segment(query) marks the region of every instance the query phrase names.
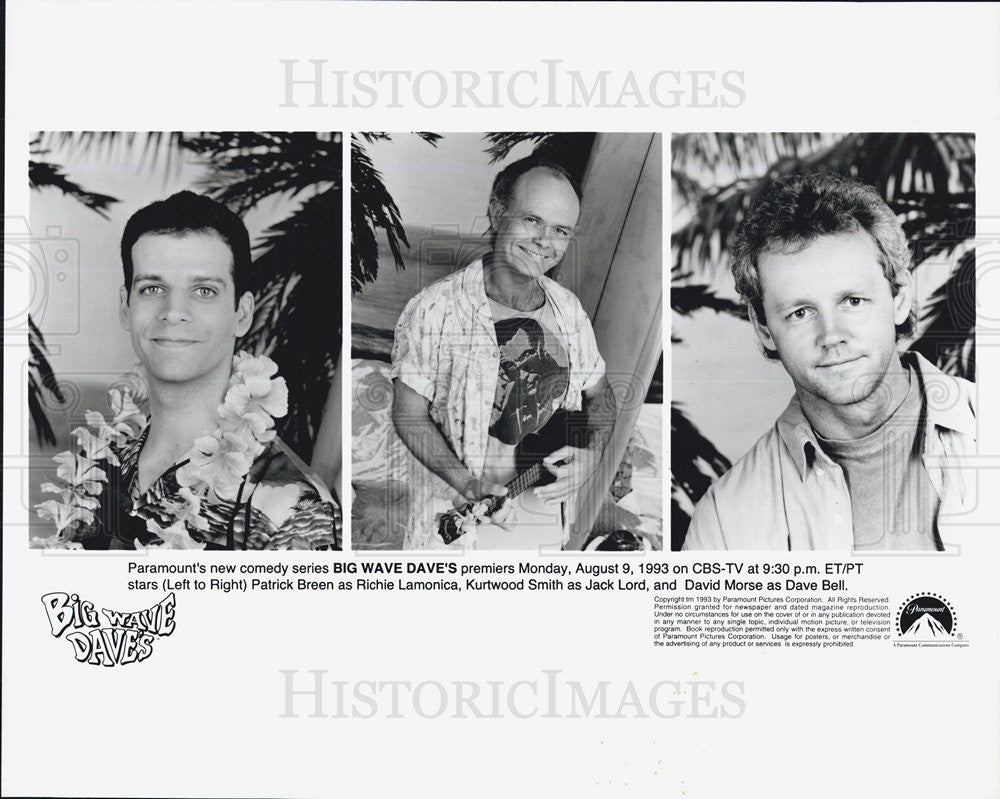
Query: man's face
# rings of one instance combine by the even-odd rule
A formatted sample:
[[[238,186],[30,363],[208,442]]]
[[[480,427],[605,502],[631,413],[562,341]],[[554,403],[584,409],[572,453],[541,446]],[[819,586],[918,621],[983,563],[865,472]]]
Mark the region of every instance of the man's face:
[[[807,399],[819,400],[819,407],[846,406],[866,400],[876,392],[890,366],[897,359],[895,326],[904,322],[909,312],[911,295],[908,275],[894,298],[881,266],[875,244],[868,234],[853,232],[820,236],[797,252],[781,253],[761,252],[758,262],[766,320],[754,319],[756,332],[765,347],[776,352],[799,392],[807,392]]]
[[[564,177],[547,169],[539,167],[529,171],[515,181],[508,209],[491,209],[491,221],[496,234],[494,246],[494,263],[531,277],[537,277],[555,266],[561,261],[574,234],[580,211],[579,201],[574,190]]]
[[[134,349],[151,376],[168,383],[185,383],[215,373],[228,375],[236,337],[246,334],[252,320],[253,298],[248,292],[235,304],[235,287],[232,275],[233,257],[229,247],[219,235],[211,231],[142,235],[131,249],[134,267],[131,292],[122,288],[120,314],[122,326],[129,331]]]

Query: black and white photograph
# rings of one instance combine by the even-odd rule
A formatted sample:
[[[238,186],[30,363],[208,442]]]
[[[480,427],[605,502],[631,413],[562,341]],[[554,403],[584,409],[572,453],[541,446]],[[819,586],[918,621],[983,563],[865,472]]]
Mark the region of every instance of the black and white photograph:
[[[352,547],[358,549],[437,549],[642,551],[662,548],[661,136],[649,133],[446,133],[355,133],[352,137]]]
[[[1000,382],[1000,90],[1000,3],[427,2],[354,0],[117,2],[12,0],[6,4],[2,642],[0,795],[41,797],[532,797],[696,799],[1000,798],[1000,635],[992,592],[1000,559],[1000,423],[994,418]]]
[[[971,133],[692,133],[673,136],[672,331],[672,550],[736,550],[945,551],[949,542],[947,527],[975,504],[975,483],[963,469],[977,453],[975,362],[975,136]]]
[[[41,132],[30,141],[31,245],[23,252],[36,284],[36,301],[28,315],[31,353],[28,393],[32,439],[30,544],[33,548],[100,550],[183,549],[264,550],[341,548],[339,359],[341,342],[342,138],[340,133],[220,132]]]

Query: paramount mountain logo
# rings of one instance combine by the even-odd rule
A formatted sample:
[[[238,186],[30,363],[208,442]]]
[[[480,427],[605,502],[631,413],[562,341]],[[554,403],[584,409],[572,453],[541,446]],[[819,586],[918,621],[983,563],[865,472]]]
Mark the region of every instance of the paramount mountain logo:
[[[953,638],[963,637],[956,632],[957,616],[949,601],[937,594],[928,593],[911,595],[901,606],[896,617],[897,634],[903,638],[916,641],[938,641],[945,642]]]
[[[101,608],[100,615],[93,604],[74,593],[52,592],[41,597],[53,636],[70,642],[77,662],[110,667],[143,661],[152,654],[154,641],[170,635],[175,631],[175,596],[172,592],[162,600],[148,609],[124,612]]]
[[[928,611],[924,611],[917,619],[903,634],[912,637],[925,637],[936,638],[950,635],[950,631]],[[918,607],[917,611],[924,610]]]

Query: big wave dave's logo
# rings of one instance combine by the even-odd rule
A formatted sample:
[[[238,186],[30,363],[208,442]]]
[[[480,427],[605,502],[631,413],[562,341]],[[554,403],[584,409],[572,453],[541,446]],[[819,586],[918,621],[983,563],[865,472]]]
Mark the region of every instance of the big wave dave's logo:
[[[957,622],[957,615],[948,601],[939,595],[927,593],[913,595],[904,602],[897,613],[897,633],[900,637],[911,640],[930,641],[945,641],[954,637],[963,637],[956,632]]]
[[[91,602],[81,599],[76,593],[52,592],[41,597],[53,636],[70,642],[77,662],[110,667],[143,661],[152,654],[154,641],[172,634],[175,629],[175,594],[171,593],[149,609],[130,612],[122,612],[102,608],[103,620]]]

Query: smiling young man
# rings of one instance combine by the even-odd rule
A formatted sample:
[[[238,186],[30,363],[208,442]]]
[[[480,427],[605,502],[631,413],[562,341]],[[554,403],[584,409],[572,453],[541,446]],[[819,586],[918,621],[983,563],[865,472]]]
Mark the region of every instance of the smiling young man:
[[[807,174],[776,181],[756,202],[736,233],[731,269],[766,357],[779,360],[793,381],[796,394],[773,428],[705,494],[695,510],[684,549],[767,549],[942,550],[938,519],[960,511],[971,495],[959,465],[974,450],[976,429],[973,384],[944,374],[917,353],[900,356],[897,341],[913,334],[915,319],[909,248],[897,218],[874,189],[852,180],[828,174]]]
[[[189,448],[194,438],[210,434],[216,425],[216,410],[230,377],[235,339],[249,331],[255,304],[251,292],[236,293],[234,260],[241,243],[231,249],[224,234],[214,229],[144,231],[146,218],[141,210],[127,226],[122,246],[126,285],[121,288],[120,314],[123,327],[129,332],[134,349],[149,378],[151,411],[156,423],[151,425],[137,460],[138,489],[142,492]],[[193,195],[186,202],[203,206]]]
[[[87,413],[93,432],[73,432],[84,454],[63,453],[61,463],[76,465],[59,473],[71,489],[60,522],[76,512],[78,520],[59,532],[60,540],[90,549],[153,547],[228,549],[340,548],[339,512],[327,490],[274,434],[274,419],[286,413],[287,391],[272,361],[241,353],[234,358],[235,342],[251,328],[255,300],[244,284],[251,263],[249,237],[242,220],[218,202],[186,190],[139,210],[127,222],[120,245],[125,279],[120,294],[120,320],[143,367],[148,390],[149,424],[130,400],[113,394],[114,417],[109,423],[95,414]],[[49,489],[66,490],[67,485],[49,483]]]
[[[392,355],[394,389],[393,418],[397,432],[424,468],[411,473],[413,492],[411,522],[404,544],[407,549],[444,546],[438,534],[432,498],[447,496],[472,503],[508,493],[505,485],[516,473],[515,450],[524,437],[541,429],[557,409],[584,410],[590,434],[585,446],[562,446],[544,460],[556,481],[534,490],[533,498],[551,505],[558,519],[560,504],[570,498],[592,475],[614,423],[616,406],[589,320],[576,297],[544,274],[561,262],[576,230],[580,212],[580,191],[564,168],[534,156],[510,164],[495,178],[489,204],[493,248],[482,259],[425,289],[408,303],[397,324]],[[506,548],[558,545],[565,540],[565,526],[558,521],[555,535],[530,530],[528,517],[511,518],[509,502],[493,520],[520,535],[500,536],[487,546]],[[469,545],[476,538],[470,534],[454,546]]]

